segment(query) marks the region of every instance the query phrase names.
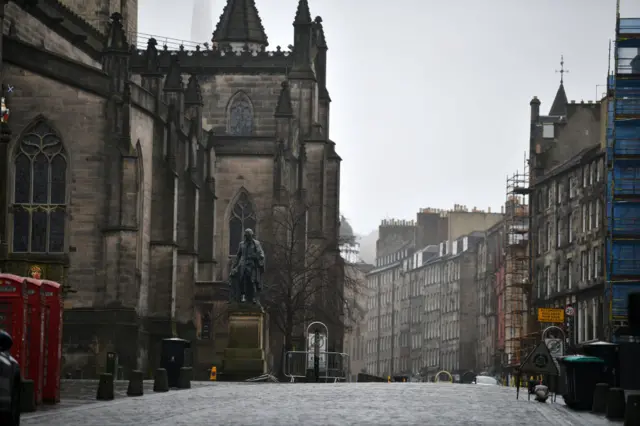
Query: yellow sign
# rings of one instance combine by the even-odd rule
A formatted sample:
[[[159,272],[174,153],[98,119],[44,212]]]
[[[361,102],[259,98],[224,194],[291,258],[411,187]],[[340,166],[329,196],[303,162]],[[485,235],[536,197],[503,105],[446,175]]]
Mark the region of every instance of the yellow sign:
[[[210,381],[217,381],[217,368],[218,367],[214,366],[211,368],[210,375]]]
[[[565,319],[565,313],[564,309],[560,308],[538,308],[538,321],[542,323],[564,323]]]

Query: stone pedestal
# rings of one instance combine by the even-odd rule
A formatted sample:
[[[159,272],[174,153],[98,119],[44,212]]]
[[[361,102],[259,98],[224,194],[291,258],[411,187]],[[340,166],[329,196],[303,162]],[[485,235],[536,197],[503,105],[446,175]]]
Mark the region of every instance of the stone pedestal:
[[[229,332],[228,345],[224,352],[222,370],[219,377],[220,381],[240,381],[266,374],[265,347],[265,314],[260,306],[251,304],[231,304],[228,313]]]

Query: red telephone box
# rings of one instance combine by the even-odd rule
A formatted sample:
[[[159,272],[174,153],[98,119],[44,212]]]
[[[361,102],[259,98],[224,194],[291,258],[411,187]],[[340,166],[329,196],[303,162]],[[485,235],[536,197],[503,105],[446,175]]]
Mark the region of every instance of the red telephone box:
[[[34,382],[36,404],[42,404],[42,399],[44,364],[44,333],[45,301],[44,288],[41,280],[27,277],[26,282],[28,299],[27,324],[27,340],[25,356],[25,361],[26,377]]]
[[[26,332],[27,304],[28,306],[26,283],[25,278],[10,274],[0,274],[0,327],[9,333],[13,339],[14,344],[11,349],[11,354],[19,363],[22,375],[25,376],[26,370],[25,366],[26,364],[25,356],[26,350]]]
[[[62,336],[62,324],[63,306],[62,289],[59,283],[47,280],[42,280],[42,287],[45,301],[44,320],[44,328],[45,332],[44,341],[44,346],[43,401],[50,403],[58,403],[60,400],[60,387]]]

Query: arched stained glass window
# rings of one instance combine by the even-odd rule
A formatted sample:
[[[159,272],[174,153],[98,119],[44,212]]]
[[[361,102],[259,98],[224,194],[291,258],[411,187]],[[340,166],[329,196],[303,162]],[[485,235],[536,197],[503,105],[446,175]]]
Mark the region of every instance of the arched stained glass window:
[[[43,121],[38,121],[23,137],[16,148],[14,158],[13,230],[13,252],[30,253],[64,253],[66,208],[67,159],[61,140],[51,128]]]
[[[244,94],[238,94],[233,99],[229,108],[229,134],[236,136],[248,136],[252,134],[253,128],[253,113],[250,101]]]
[[[255,231],[256,223],[256,216],[255,211],[247,193],[242,192],[239,196],[231,212],[229,223],[229,233],[230,237],[229,244],[229,255],[234,256],[237,252],[239,244],[242,240],[245,229],[249,228]]]

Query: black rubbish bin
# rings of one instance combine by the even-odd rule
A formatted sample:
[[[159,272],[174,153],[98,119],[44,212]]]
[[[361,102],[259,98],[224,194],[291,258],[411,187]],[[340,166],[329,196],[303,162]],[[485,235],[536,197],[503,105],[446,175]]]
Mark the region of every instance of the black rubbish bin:
[[[179,377],[181,368],[191,366],[190,352],[191,342],[180,338],[167,338],[162,340],[160,367],[165,369],[167,372],[169,388],[175,388],[179,386]]]
[[[582,346],[582,351],[584,355],[601,358],[604,362],[605,366],[605,372],[606,378],[603,382],[608,384],[612,387],[617,387],[620,385],[619,370],[619,358],[618,354],[619,350],[619,345],[612,343],[601,341],[598,341],[589,343]]]
[[[605,377],[604,369],[605,365],[604,361],[600,358],[591,356],[576,355],[563,357],[559,360],[565,370],[564,381],[565,379],[563,397],[566,405],[577,410],[590,410],[592,406],[594,392],[596,384],[604,381]]]

